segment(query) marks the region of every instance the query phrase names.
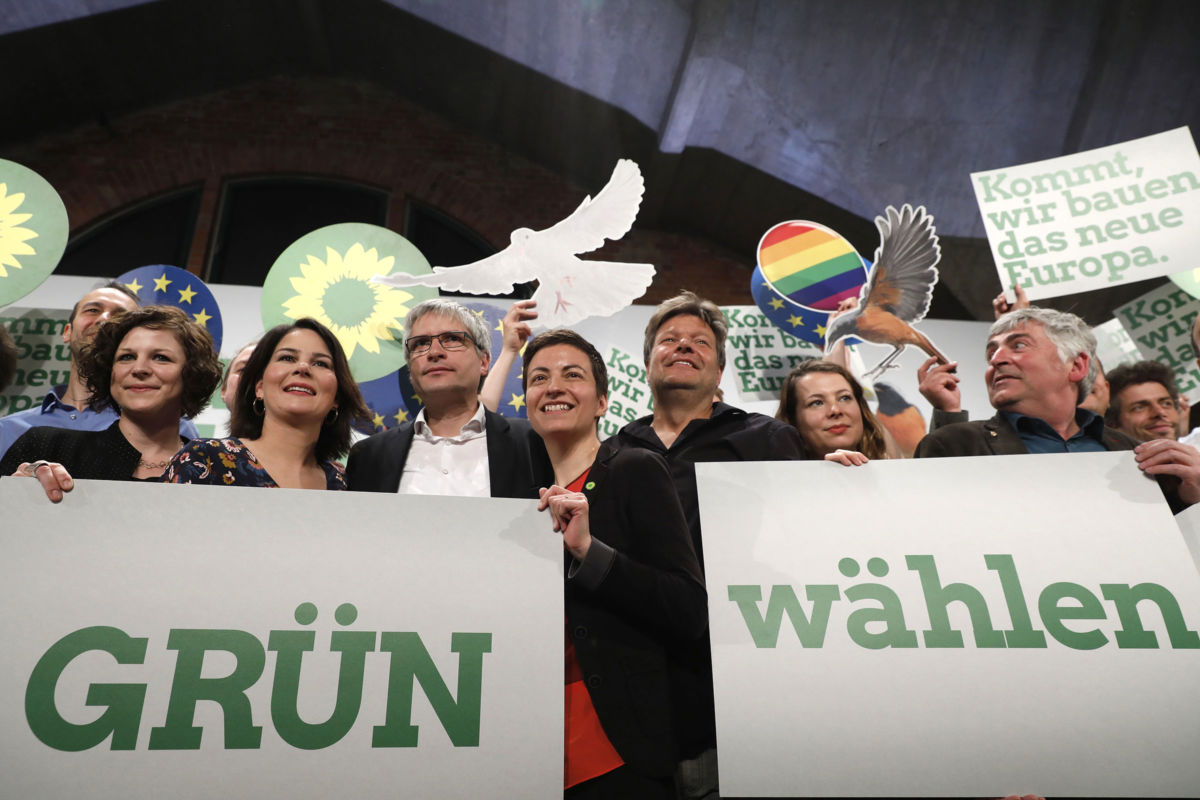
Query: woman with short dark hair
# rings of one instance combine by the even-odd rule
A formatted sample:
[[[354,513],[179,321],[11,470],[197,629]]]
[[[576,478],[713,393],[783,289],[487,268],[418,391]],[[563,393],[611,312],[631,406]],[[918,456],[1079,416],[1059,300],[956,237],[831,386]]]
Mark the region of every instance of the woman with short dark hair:
[[[349,450],[354,420],[366,420],[368,412],[339,341],[324,325],[309,317],[274,327],[259,341],[241,373],[232,409],[229,439],[194,440],[174,457],[164,477],[165,482],[314,489],[346,489],[344,469],[336,460]]]
[[[566,561],[565,611],[566,629],[564,798],[583,799],[620,797],[641,800],[674,797],[671,776],[680,755],[672,724],[672,699],[679,700],[671,684],[670,651],[701,638],[707,626],[707,604],[702,575],[684,515],[666,464],[659,455],[637,448],[605,448],[598,439],[597,422],[606,412],[608,388],[605,362],[595,347],[574,332],[560,329],[544,332],[527,343],[524,353],[524,382],[529,422],[545,443],[554,471],[555,485],[541,490],[541,508],[548,510],[554,530],[562,532]]]
[[[148,306],[121,313],[101,324],[92,343],[81,351],[78,367],[90,393],[88,404],[92,409],[114,408],[120,418],[104,431],[90,431],[45,427],[32,428],[17,439],[0,462],[0,473],[40,477],[52,501],[57,502],[74,479],[159,480],[165,467],[180,447],[179,417],[191,418],[203,410],[221,378],[221,366],[208,332],[177,307]]]

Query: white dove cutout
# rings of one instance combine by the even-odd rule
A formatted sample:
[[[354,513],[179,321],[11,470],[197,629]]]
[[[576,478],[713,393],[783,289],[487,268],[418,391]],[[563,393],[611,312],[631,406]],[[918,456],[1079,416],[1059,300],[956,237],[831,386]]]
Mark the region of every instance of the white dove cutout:
[[[644,191],[644,182],[638,165],[630,159],[618,160],[608,184],[593,198],[588,195],[570,216],[541,232],[521,227],[512,232],[510,245],[499,253],[469,264],[453,267],[434,266],[432,273],[417,276],[404,273],[374,276],[371,281],[398,287],[420,285],[473,294],[504,294],[513,291],[514,285],[536,279],[539,285],[532,298],[537,304],[538,317],[529,324],[534,327],[569,326],[591,316],[607,316],[630,305],[632,301],[643,294],[653,279],[655,268],[650,264],[581,260],[575,255],[598,249],[608,240],[618,240],[628,232],[636,218]]]

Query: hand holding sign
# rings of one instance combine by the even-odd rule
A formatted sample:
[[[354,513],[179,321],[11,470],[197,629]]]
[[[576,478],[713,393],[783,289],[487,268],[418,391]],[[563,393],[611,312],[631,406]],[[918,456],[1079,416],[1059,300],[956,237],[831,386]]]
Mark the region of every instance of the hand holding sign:
[[[1197,233],[1195,223],[1200,216],[1200,158],[1187,127],[1074,155],[1001,169],[975,173],[971,176],[1002,286],[1022,286],[1032,301],[1180,272],[1196,266]]]

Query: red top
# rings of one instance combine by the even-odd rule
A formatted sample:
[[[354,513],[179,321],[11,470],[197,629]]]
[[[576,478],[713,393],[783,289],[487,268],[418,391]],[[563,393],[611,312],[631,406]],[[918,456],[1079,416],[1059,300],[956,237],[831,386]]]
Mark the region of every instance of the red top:
[[[605,734],[585,685],[568,627],[565,638],[565,726],[564,789],[607,773],[623,765],[623,761]],[[570,492],[581,492],[588,475],[589,469],[566,487]]]

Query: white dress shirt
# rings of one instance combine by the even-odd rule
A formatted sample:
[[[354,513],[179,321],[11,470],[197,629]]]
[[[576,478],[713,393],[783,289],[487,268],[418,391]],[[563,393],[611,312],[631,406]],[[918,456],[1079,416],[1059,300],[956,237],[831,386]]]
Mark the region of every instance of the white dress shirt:
[[[1195,448],[1200,449],[1200,426],[1191,430],[1187,435],[1180,437],[1178,441],[1182,443],[1187,444]]]
[[[399,485],[398,493],[486,497],[490,496],[490,477],[484,411],[482,402],[473,417],[464,424],[456,436],[441,437],[434,435],[426,421],[425,409],[420,411],[414,422],[414,434]]]

